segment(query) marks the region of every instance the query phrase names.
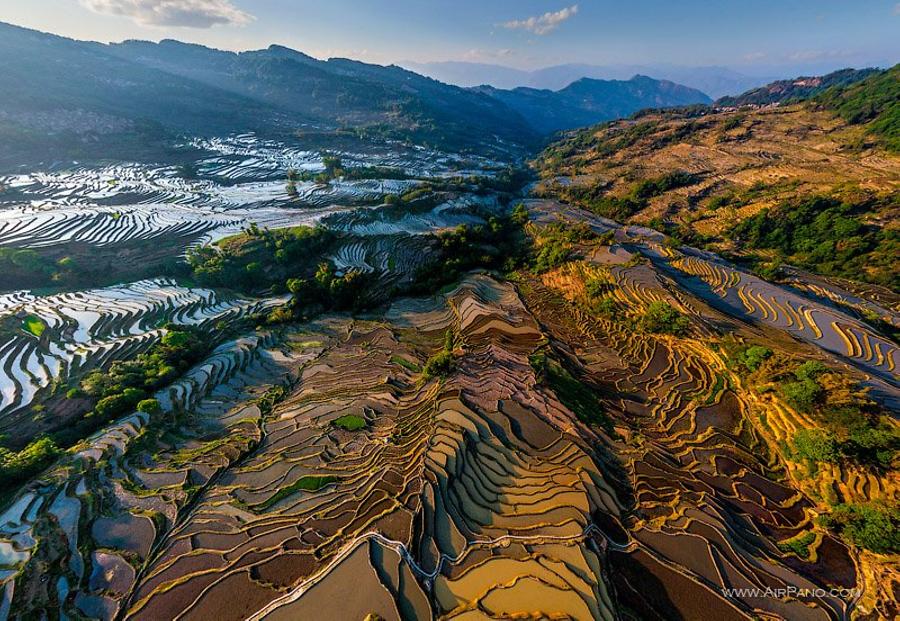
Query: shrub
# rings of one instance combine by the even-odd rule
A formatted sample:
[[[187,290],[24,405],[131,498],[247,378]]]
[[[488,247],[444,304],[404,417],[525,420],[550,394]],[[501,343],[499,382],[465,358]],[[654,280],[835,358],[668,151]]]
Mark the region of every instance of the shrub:
[[[814,380],[825,373],[826,373],[830,370],[822,363],[815,360],[809,360],[796,367],[793,372],[796,378],[801,381],[809,379]]]
[[[677,335],[683,335],[690,329],[690,320],[684,315],[669,304],[661,301],[654,301],[648,307],[643,316],[639,321],[639,325],[646,331],[656,333],[661,333]]]
[[[742,364],[749,370],[752,372],[757,371],[764,362],[771,357],[773,353],[772,350],[763,346],[756,345],[748,347],[742,354],[741,359]]]
[[[366,427],[367,423],[366,419],[358,415],[347,414],[333,420],[332,424],[342,429],[349,431],[357,431]]]
[[[427,360],[422,372],[425,379],[430,379],[434,377],[445,377],[452,373],[455,367],[455,361],[452,352],[445,349],[433,355]]]
[[[779,390],[782,396],[791,407],[799,411],[807,413],[813,410],[814,406],[822,401],[824,394],[824,390],[821,385],[812,379],[807,378],[797,381],[784,382],[779,385]]]
[[[523,226],[528,223],[530,218],[527,209],[523,203],[519,203],[514,208],[510,216],[510,220],[515,224],[519,226]]]
[[[821,525],[836,531],[849,541],[858,546],[875,552],[884,554],[900,552],[900,510],[877,503],[837,505],[831,513],[820,518]]]
[[[820,462],[833,463],[839,461],[840,455],[837,442],[832,434],[818,429],[802,429],[795,434],[792,441],[792,448],[795,456],[808,462]]]
[[[43,437],[34,440],[20,451],[14,452],[0,446],[0,488],[7,489],[20,484],[32,477],[51,464],[61,452],[51,438]]]
[[[809,558],[809,551],[808,547],[815,541],[816,536],[814,532],[810,531],[801,534],[779,543],[776,545],[782,552],[792,552],[801,558],[805,559]]]
[[[161,406],[158,400],[154,398],[146,399],[139,401],[136,408],[139,412],[150,414],[158,414],[161,410]]]

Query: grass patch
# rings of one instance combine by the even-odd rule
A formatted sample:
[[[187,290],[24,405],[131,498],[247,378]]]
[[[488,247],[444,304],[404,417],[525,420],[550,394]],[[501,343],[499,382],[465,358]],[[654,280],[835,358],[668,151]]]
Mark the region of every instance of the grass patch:
[[[390,358],[391,363],[401,366],[414,373],[418,373],[421,372],[421,368],[416,364],[400,356],[395,355]]]
[[[23,321],[23,329],[37,338],[41,338],[47,327],[43,320],[34,315],[28,315]]]
[[[265,510],[271,507],[281,500],[290,496],[300,491],[318,491],[328,485],[338,480],[337,477],[328,475],[324,476],[308,475],[300,478],[293,483],[285,487],[281,488],[269,498],[264,501],[251,507],[256,510]]]
[[[778,543],[777,546],[780,551],[787,553],[792,553],[803,559],[808,559],[810,556],[809,546],[815,541],[816,537],[815,532],[808,531]]]
[[[357,415],[348,414],[340,417],[332,421],[332,424],[342,429],[349,431],[357,431],[366,427],[367,423],[366,419]]]

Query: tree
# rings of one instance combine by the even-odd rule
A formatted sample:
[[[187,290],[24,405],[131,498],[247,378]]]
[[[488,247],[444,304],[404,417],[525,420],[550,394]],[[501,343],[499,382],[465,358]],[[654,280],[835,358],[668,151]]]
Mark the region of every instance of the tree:
[[[743,352],[742,361],[745,367],[752,372],[758,370],[765,360],[769,359],[773,354],[772,350],[763,346],[755,345],[749,347]]]
[[[146,399],[139,402],[136,409],[140,412],[146,413],[151,415],[159,413],[161,410],[161,406],[158,400],[154,398]]]
[[[836,506],[831,514],[823,516],[820,520],[823,525],[836,531],[852,543],[877,553],[888,554],[900,551],[900,510],[879,503],[849,504],[844,503]]]
[[[833,463],[839,461],[840,453],[837,442],[832,434],[818,429],[802,429],[795,434],[792,442],[795,455],[808,462],[820,462]]]
[[[810,412],[816,404],[820,402],[824,394],[824,388],[813,379],[806,378],[799,381],[787,382],[782,383],[779,388],[782,396],[789,405],[795,409],[802,412]]]
[[[654,301],[648,307],[640,321],[641,328],[649,332],[682,335],[686,333],[690,327],[690,320],[684,315],[669,304],[661,301]]]

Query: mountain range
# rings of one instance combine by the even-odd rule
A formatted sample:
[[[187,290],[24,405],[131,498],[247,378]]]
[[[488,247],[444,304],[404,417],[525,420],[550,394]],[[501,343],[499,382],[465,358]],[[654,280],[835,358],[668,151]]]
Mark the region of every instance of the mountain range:
[[[741,93],[775,80],[780,76],[763,76],[749,75],[721,66],[686,67],[662,64],[654,65],[622,64],[612,65],[599,65],[572,63],[551,66],[531,71],[522,70],[495,64],[451,61],[424,63],[405,61],[400,64],[409,69],[445,82],[464,87],[487,85],[502,89],[525,87],[540,89],[559,90],[582,78],[610,80],[626,80],[635,75],[651,76],[656,79],[672,81],[701,91],[714,98]]]
[[[861,81],[871,76],[879,73],[879,69],[869,68],[857,70],[848,68],[832,72],[822,76],[803,76],[787,80],[780,80],[752,89],[737,96],[728,96],[720,98],[715,102],[719,106],[765,105],[810,98],[832,87],[845,86]]]
[[[700,91],[668,81],[637,75],[628,80],[599,80],[582,78],[557,91],[521,87],[510,90],[497,89],[489,86],[476,87],[475,91],[484,93],[504,103],[524,117],[532,127],[545,134],[580,126],[587,126],[601,121],[625,117],[640,109],[712,103],[710,98]]]
[[[0,67],[7,82],[17,87],[0,91],[0,136],[23,151],[46,153],[49,145],[59,148],[58,156],[81,157],[114,144],[139,142],[145,148],[152,138],[168,134],[214,134],[226,131],[285,132],[302,128],[350,133],[460,151],[473,150],[504,154],[534,148],[551,131],[578,127],[630,114],[647,106],[660,107],[709,102],[709,98],[701,92],[669,82],[639,76],[627,81],[580,80],[558,91],[529,89],[461,88],[394,66],[380,66],[337,57],[324,61],[281,46],[237,53],[169,40],[159,42],[131,41],[111,45],[78,41],[0,23]]]

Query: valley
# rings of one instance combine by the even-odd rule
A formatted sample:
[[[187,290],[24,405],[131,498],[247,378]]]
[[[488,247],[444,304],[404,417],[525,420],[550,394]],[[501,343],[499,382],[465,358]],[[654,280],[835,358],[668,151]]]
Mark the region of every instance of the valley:
[[[874,620],[900,616],[900,290],[897,283],[897,67],[770,84],[727,102],[713,102],[697,90],[640,76],[616,84],[582,80],[561,91],[459,89],[399,69],[334,58],[323,62],[281,46],[238,54],[170,41],[93,45],[0,25],[0,53],[44,42],[43,53],[81,60],[73,77],[48,68],[28,88],[60,78],[60,105],[92,110],[105,95],[120,105],[105,112],[125,123],[150,122],[158,141],[123,158],[115,122],[68,151],[46,149],[61,134],[37,135],[0,161],[0,619],[196,620],[361,619]],[[136,83],[164,79],[168,89],[158,101],[104,82],[100,92],[63,97],[99,69],[134,72]],[[0,131],[28,126],[20,102],[7,93]],[[190,119],[163,102],[189,92]],[[294,98],[291,79],[316,85]],[[15,71],[44,67],[38,53]]]

